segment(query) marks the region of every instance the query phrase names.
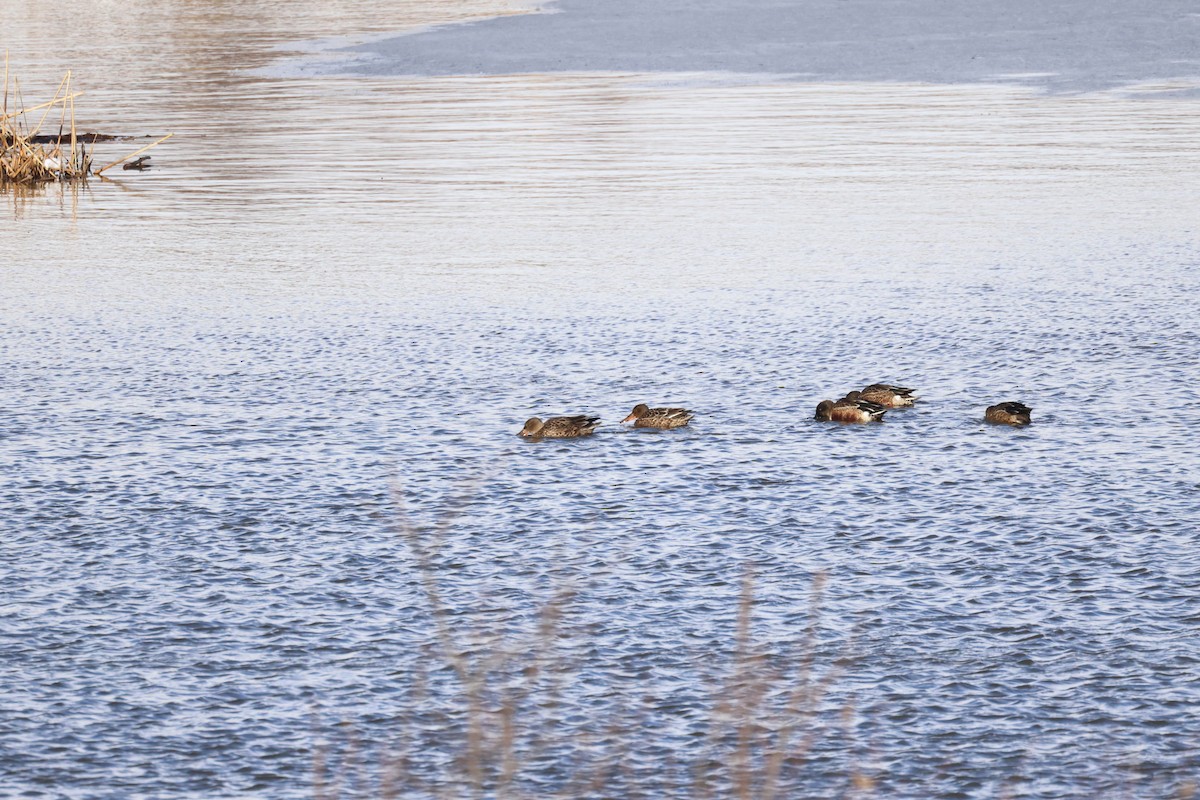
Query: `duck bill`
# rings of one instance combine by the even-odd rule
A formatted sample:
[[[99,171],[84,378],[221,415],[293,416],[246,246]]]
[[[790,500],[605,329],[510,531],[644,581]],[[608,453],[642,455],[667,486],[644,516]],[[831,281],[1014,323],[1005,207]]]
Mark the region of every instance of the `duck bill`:
[[[636,414],[632,413],[620,422],[625,423],[637,420]]]

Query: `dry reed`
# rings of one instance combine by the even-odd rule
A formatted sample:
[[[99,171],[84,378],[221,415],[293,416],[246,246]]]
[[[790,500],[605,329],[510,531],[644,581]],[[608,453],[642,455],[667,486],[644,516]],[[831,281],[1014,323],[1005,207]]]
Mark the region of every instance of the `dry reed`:
[[[0,185],[14,184],[25,185],[59,181],[85,181],[90,174],[98,175],[169,139],[172,133],[92,172],[92,151],[87,148],[76,130],[75,101],[83,92],[72,92],[72,71],[67,72],[50,100],[36,105],[24,107],[19,81],[10,74],[8,54],[5,58],[2,100],[0,104]],[[43,126],[57,108],[58,114],[58,134],[40,135]],[[36,124],[31,124],[31,114],[42,112]],[[10,97],[17,110],[9,111]]]
[[[345,722],[314,751],[314,792],[317,800],[352,798],[532,798],[671,797],[759,799],[792,797],[804,785],[808,759],[822,737],[840,737],[843,746],[825,749],[844,762],[840,787],[822,786],[824,792],[847,797],[869,796],[874,781],[854,763],[842,731],[853,712],[847,701],[834,699],[833,689],[850,664],[848,641],[824,660],[818,634],[825,577],[814,577],[806,624],[799,629],[790,655],[758,645],[753,630],[754,580],[747,569],[736,606],[736,632],[724,652],[704,653],[695,668],[717,671],[681,703],[676,696],[652,697],[639,683],[595,688],[595,674],[605,670],[590,654],[588,632],[571,624],[575,592],[560,588],[536,609],[533,622],[520,632],[485,630],[447,598],[439,550],[467,501],[459,497],[431,530],[421,530],[398,509],[396,527],[408,547],[426,606],[433,640],[413,673],[405,676],[410,702],[388,748],[378,747],[372,767],[367,765],[359,735]],[[588,699],[582,702],[578,688],[585,672],[592,682]],[[683,722],[691,730],[685,737],[671,732]]]
[[[74,99],[80,95],[71,91],[72,74],[68,70],[50,101],[24,108],[19,83],[10,73],[8,59],[6,54],[4,72],[3,99],[0,103],[0,183],[30,184],[51,181],[75,180],[85,178],[90,168],[90,154],[78,141],[75,124]],[[60,110],[58,134],[50,145],[44,145],[34,140],[50,114],[56,107]],[[36,111],[44,111],[35,126],[30,127],[27,116]],[[20,109],[9,112],[10,96]]]

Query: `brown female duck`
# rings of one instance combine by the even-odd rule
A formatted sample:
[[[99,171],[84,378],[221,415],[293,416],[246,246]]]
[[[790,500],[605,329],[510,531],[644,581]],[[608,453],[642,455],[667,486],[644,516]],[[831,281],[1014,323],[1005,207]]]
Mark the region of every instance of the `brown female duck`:
[[[528,419],[518,435],[522,437],[534,439],[553,438],[572,438],[591,435],[600,423],[600,417],[577,415],[573,416],[552,417],[543,421],[536,417]]]
[[[673,407],[661,407],[651,408],[644,404],[638,404],[622,422],[634,421],[634,427],[666,429],[672,429],[686,426],[694,416],[693,412],[683,408]]]
[[[992,423],[1019,426],[1031,424],[1031,408],[1019,402],[1005,402],[987,408],[985,412],[985,421]]]
[[[879,404],[887,408],[894,408],[912,406],[917,398],[913,395],[913,389],[893,385],[876,383],[864,388],[855,399],[860,399]]]

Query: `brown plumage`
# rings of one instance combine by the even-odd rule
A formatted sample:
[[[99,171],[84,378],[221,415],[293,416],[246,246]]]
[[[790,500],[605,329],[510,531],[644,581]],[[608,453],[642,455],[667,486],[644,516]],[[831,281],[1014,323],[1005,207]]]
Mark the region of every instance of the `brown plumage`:
[[[830,421],[863,423],[881,420],[887,409],[881,405],[867,401],[842,398],[836,402],[829,400],[824,400],[817,406],[815,419],[823,421]]]
[[[686,426],[694,416],[693,412],[683,408],[673,407],[663,407],[651,408],[644,404],[637,404],[633,410],[622,422],[634,421],[634,427],[672,429]]]
[[[1019,402],[1005,402],[987,408],[985,412],[985,421],[992,423],[1019,426],[1031,424],[1031,408]]]
[[[913,390],[905,387],[877,383],[865,387],[858,395],[858,399],[870,401],[888,408],[894,408],[912,406],[916,398],[913,394]]]
[[[528,419],[523,428],[517,435],[527,438],[535,439],[552,438],[571,438],[591,435],[600,423],[599,417],[578,415],[576,416],[552,417],[543,421],[536,417]]]

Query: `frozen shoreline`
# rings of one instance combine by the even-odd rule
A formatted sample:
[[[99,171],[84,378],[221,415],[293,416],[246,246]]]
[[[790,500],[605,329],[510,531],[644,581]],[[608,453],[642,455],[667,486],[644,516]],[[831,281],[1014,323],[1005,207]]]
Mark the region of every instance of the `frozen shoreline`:
[[[372,54],[372,60],[342,69],[368,75],[426,75],[570,72],[673,72],[714,71],[784,75],[799,80],[834,81],[996,82],[1019,83],[1058,92],[1092,91],[1139,83],[1200,76],[1200,14],[1188,1],[1165,0],[1151,9],[1130,0],[1061,0],[1053,3],[1019,0],[1004,5],[942,0],[807,0],[801,3],[766,0],[678,0],[649,4],[635,0],[563,0],[543,13],[504,17],[389,38],[347,50]]]

